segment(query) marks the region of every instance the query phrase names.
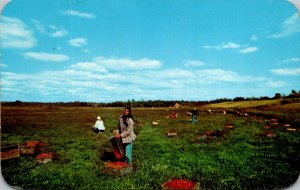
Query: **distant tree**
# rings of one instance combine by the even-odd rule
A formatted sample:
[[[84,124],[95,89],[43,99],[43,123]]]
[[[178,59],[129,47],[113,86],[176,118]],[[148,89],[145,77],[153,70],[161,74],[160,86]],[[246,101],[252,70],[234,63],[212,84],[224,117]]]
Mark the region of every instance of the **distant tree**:
[[[14,103],[15,106],[19,106],[23,104],[22,103],[20,100],[16,100]]]
[[[298,92],[296,90],[292,90],[289,96],[287,97],[292,98],[299,98],[300,97],[300,93],[296,93]]]
[[[254,100],[259,100],[259,98],[255,97],[250,97],[252,102]]]
[[[235,101],[242,101],[246,99],[243,97],[236,97],[232,100]]]
[[[280,93],[276,93],[274,97],[274,99],[280,99],[282,97]]]
[[[268,100],[271,99],[267,96],[262,96],[261,95],[260,100]]]

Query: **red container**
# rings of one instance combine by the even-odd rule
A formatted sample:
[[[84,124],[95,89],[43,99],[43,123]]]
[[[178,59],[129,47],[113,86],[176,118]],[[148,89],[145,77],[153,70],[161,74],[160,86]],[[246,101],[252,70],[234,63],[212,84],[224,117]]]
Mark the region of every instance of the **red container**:
[[[41,147],[45,147],[46,145],[46,144],[40,141],[28,141],[26,142],[21,145],[20,146],[20,154],[23,155],[33,155],[37,154],[38,151],[40,151]]]
[[[161,186],[162,190],[173,190],[177,189],[180,190],[178,189],[185,190],[192,190],[199,189],[200,186],[199,183],[197,183],[195,182],[182,179],[171,179],[169,180],[162,185]]]
[[[274,137],[274,135],[272,131],[265,131],[263,134],[264,136],[270,138]]]
[[[104,169],[104,173],[108,174],[119,175],[125,175],[131,173],[133,170],[133,166],[124,162],[117,161],[119,162],[106,162],[105,165]]]
[[[35,161],[39,163],[44,163],[51,162],[54,157],[54,154],[52,153],[44,153],[42,154],[38,154],[40,155],[36,156]]]

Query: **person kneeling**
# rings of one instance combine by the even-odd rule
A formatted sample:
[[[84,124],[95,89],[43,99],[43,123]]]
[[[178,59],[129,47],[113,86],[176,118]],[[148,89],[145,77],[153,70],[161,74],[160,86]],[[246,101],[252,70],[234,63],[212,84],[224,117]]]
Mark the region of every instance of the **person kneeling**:
[[[97,116],[97,120],[94,126],[93,127],[94,132],[99,133],[100,132],[104,132],[105,130],[105,128],[103,120],[102,121],[100,116]]]

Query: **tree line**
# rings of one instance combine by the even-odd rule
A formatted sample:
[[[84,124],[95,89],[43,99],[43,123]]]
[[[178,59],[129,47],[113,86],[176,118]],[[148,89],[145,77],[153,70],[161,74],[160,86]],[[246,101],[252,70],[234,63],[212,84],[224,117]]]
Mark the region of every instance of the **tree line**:
[[[0,102],[4,106],[47,106],[49,107],[54,106],[77,107],[123,107],[127,106],[136,107],[168,107],[173,106],[177,103],[181,105],[193,107],[191,106],[202,106],[206,104],[215,103],[229,102],[234,101],[246,101],[263,100],[282,99],[282,104],[291,102],[286,99],[296,98],[300,98],[300,91],[292,90],[290,94],[288,95],[277,93],[272,97],[265,96],[257,97],[236,97],[232,99],[228,98],[221,98],[213,100],[207,101],[197,101],[175,100],[134,100],[134,99],[126,101],[117,101],[108,103],[86,102],[77,101],[71,102],[51,102],[47,103],[43,102],[24,102],[17,100],[14,102]]]

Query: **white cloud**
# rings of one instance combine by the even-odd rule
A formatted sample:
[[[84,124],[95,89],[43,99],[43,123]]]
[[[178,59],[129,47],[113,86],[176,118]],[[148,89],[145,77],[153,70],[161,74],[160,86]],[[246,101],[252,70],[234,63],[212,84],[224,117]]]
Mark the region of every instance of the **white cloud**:
[[[258,48],[256,47],[246,47],[248,48],[240,49],[239,51],[240,53],[245,54],[254,52],[258,50]]]
[[[33,19],[32,21],[34,25],[34,26],[38,31],[42,33],[46,33],[46,31],[45,27],[39,20]]]
[[[29,59],[33,59],[41,61],[56,62],[66,61],[70,59],[69,58],[67,55],[59,54],[52,54],[41,52],[28,52],[23,54],[24,58]]]
[[[271,81],[267,81],[266,84],[268,86],[274,88],[286,86],[288,84],[284,81],[275,81],[269,80]]]
[[[295,58],[286,59],[282,61],[281,62],[281,63],[285,63],[296,62],[300,62],[300,58],[299,58],[293,57]]]
[[[226,43],[228,44],[224,44],[220,47],[223,49],[235,49],[240,48],[241,45],[231,42]]]
[[[261,77],[255,77],[239,75],[238,73],[229,70],[215,69],[205,69],[203,70],[197,70],[196,72],[197,78],[198,78],[204,83],[226,82],[235,83],[249,83],[253,82],[262,81],[265,79]]]
[[[292,34],[300,32],[300,22],[299,15],[300,14],[296,13],[294,14],[284,21],[282,22],[281,27],[281,31],[278,32],[268,37],[273,38],[282,38],[287,37]]]
[[[171,69],[156,71],[152,71],[148,72],[149,76],[149,77],[154,76],[160,80],[163,78],[168,79],[176,79],[189,78],[189,77],[193,78],[195,77],[193,72],[186,70],[182,69],[178,69],[174,68],[175,69]]]
[[[97,64],[98,63],[90,62],[81,62],[74,64],[70,66],[71,68],[81,70],[85,70],[93,72],[94,71],[104,72],[108,71],[102,66]]]
[[[255,35],[252,35],[250,39],[252,40],[250,41],[255,41],[259,38]]]
[[[7,89],[12,89],[11,86],[15,86],[19,87],[15,90],[21,90],[24,91],[15,95],[21,98],[14,98],[16,99],[20,99],[28,97],[32,98],[36,98],[40,101],[77,101],[75,100],[84,101],[107,101],[107,97],[111,98],[115,96],[115,93],[111,94],[111,92],[118,88],[117,92],[121,89],[123,89],[126,87],[117,88],[119,87],[112,79],[112,81],[105,75],[92,73],[89,71],[67,69],[69,70],[53,71],[45,71],[31,75],[24,75],[19,77],[20,80],[15,80],[19,74],[12,75],[9,80],[5,75],[4,77],[7,82],[13,81],[14,83],[3,85]],[[5,91],[4,94],[11,94],[15,96],[14,91]],[[28,96],[28,93],[32,94],[32,96]],[[30,88],[30,91],[26,90]]]
[[[206,64],[202,61],[198,60],[186,60],[185,62],[185,66],[188,67],[194,67],[203,66]]]
[[[82,101],[98,101],[105,102],[121,100],[125,101],[129,99],[188,99],[211,99],[230,96],[234,97],[239,95],[252,96],[245,91],[245,83],[247,87],[264,84],[261,88],[270,87],[280,87],[286,83],[282,81],[273,81],[263,77],[257,77],[245,76],[230,70],[212,69],[195,70],[191,71],[177,68],[173,69],[159,70],[142,70],[134,73],[130,70],[122,70],[122,73],[106,72],[95,72],[94,68],[102,68],[95,62],[79,62],[71,66],[71,69],[56,71],[45,71],[33,74],[21,74],[4,72],[2,76],[1,85],[3,93],[3,97],[13,100],[19,99],[23,101]],[[227,90],[233,85],[235,85],[235,90]],[[32,90],[28,91],[29,87]],[[256,93],[250,92],[254,95]]]
[[[90,13],[81,12],[73,10],[69,10],[61,12],[66,15],[75,16],[83,18],[86,18],[91,19],[96,17],[94,14]]]
[[[52,37],[63,37],[67,35],[68,33],[68,31],[61,27],[56,27],[58,26],[52,25],[46,26],[42,24],[39,20],[34,19],[33,22],[34,25],[37,30],[41,33],[46,34]]]
[[[224,43],[217,45],[213,45],[215,46],[208,45],[202,46],[202,48],[207,49],[214,49],[219,50],[230,49],[234,49],[238,51],[238,52],[243,54],[250,53],[257,51],[259,49],[256,47],[248,47],[249,45],[247,44],[243,45],[232,42],[226,42],[228,43]],[[257,38],[256,37],[256,36],[252,36],[251,39]]]
[[[160,61],[147,59],[148,58],[144,58],[136,60],[132,60],[129,58],[119,58],[121,59],[115,58],[110,58],[100,57],[96,57],[95,59],[94,57],[94,62],[106,68],[112,69],[114,70],[127,69],[131,70],[150,69],[155,69],[160,68],[161,64]]]
[[[300,75],[300,68],[283,68],[279,69],[272,69],[271,72],[278,75],[282,75],[295,76]]]
[[[215,46],[208,45],[202,46],[203,48],[208,49],[216,49],[220,50],[225,49],[237,49],[241,47],[241,45],[233,42],[226,42],[228,43],[224,43],[217,45],[213,45]]]
[[[184,99],[188,100],[193,99],[211,99],[223,97],[248,96],[254,96],[257,91],[270,87],[277,88],[285,85],[285,81],[274,81],[265,77],[256,77],[244,75],[234,71],[219,69],[184,69],[180,68],[166,69],[159,69],[161,65],[160,61],[148,59],[147,58],[135,60],[128,58],[123,58],[119,59],[113,58],[96,57],[91,62],[79,62],[71,65],[64,70],[50,70],[31,74],[3,73],[1,81],[1,88],[4,99],[28,101],[89,101],[98,101],[105,102],[121,100],[125,101],[129,99],[173,99]],[[246,90],[253,86],[253,90]],[[43,54],[38,54],[44,58]],[[231,89],[232,85],[236,88]],[[30,88],[30,91],[26,90]]]
[[[7,67],[7,65],[2,63],[0,63],[0,68],[3,67],[1,68]]]
[[[34,37],[32,31],[28,29],[26,25],[20,20],[16,18],[12,18],[4,16],[3,15],[0,21],[0,29],[1,27],[0,37],[2,44],[2,48],[14,48],[23,49],[30,48],[35,46],[37,41]]]
[[[83,46],[87,44],[87,39],[85,38],[73,38],[75,39],[70,39],[69,41],[70,45],[77,47],[79,47]]]
[[[63,30],[58,30],[54,31],[51,35],[53,37],[62,37],[67,35],[68,33],[66,30],[62,29]]]

